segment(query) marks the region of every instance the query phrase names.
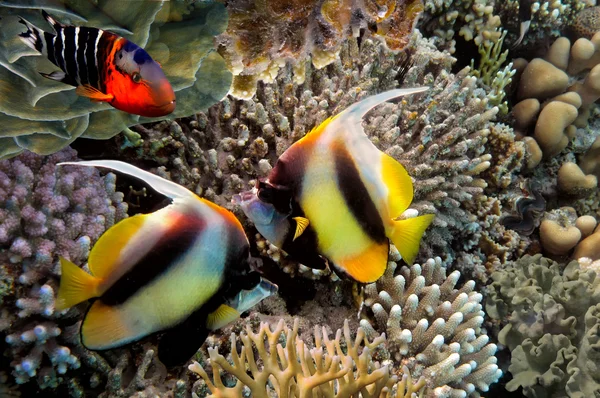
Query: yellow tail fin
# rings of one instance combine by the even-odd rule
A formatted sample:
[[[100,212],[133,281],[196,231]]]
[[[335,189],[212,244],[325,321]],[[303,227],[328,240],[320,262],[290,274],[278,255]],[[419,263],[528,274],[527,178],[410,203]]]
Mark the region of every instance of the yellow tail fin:
[[[435,217],[433,214],[428,214],[412,218],[401,220],[393,221],[393,226],[390,234],[390,238],[402,256],[405,262],[412,265],[418,252],[422,236],[427,227],[428,227]]]
[[[70,261],[60,257],[62,275],[57,298],[55,305],[55,310],[60,311],[73,306],[94,297],[98,297],[98,287],[100,279],[89,274],[79,267]]]

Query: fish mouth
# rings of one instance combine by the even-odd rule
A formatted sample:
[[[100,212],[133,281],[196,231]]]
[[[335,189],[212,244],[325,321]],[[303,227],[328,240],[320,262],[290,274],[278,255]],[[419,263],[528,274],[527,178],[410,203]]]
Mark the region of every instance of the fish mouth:
[[[247,202],[251,201],[256,198],[257,198],[257,188],[253,188],[252,190],[243,192],[239,194],[234,195],[232,198],[231,203],[239,205],[242,205]]]
[[[142,116],[151,117],[158,117],[165,116],[171,113],[175,110],[176,105],[176,101],[175,99],[171,101],[160,105],[152,105],[148,107],[148,111]]]

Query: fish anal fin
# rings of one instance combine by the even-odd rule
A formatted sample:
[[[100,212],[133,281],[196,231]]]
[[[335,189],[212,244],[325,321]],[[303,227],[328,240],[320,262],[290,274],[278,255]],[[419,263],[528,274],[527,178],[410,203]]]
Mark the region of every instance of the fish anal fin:
[[[145,336],[146,334],[142,327],[135,331],[130,325],[131,317],[116,306],[110,306],[105,304],[100,300],[96,300],[87,313],[81,327],[81,340],[83,345],[90,350],[104,350],[114,348],[129,343]]]
[[[240,315],[238,311],[228,305],[222,304],[217,310],[207,316],[206,327],[210,330],[216,330],[221,328],[236,320]]]
[[[57,298],[55,304],[55,310],[60,311],[64,310],[89,299],[98,296],[98,286],[101,280],[89,274],[79,267],[70,261],[60,257],[61,269],[61,279]]]
[[[148,215],[144,214],[137,214],[122,220],[107,230],[100,238],[94,246],[89,256],[88,263],[91,271],[93,275],[99,278],[104,279],[111,274],[115,267],[124,248],[131,239],[141,228]]]
[[[388,197],[387,199],[389,215],[393,218],[400,216],[409,206],[413,199],[413,186],[411,178],[405,168],[397,160],[382,152],[382,178],[388,190]]]
[[[412,266],[419,249],[421,239],[424,232],[436,216],[432,214],[427,214],[421,216],[400,220],[392,221],[393,224],[390,235],[390,239],[394,244],[400,253],[405,262]]]
[[[387,243],[375,243],[358,255],[350,257],[334,262],[335,266],[343,271],[355,280],[361,283],[369,283],[374,282],[382,276],[387,267],[389,248],[389,244]]]
[[[88,84],[77,86],[76,90],[76,94],[85,97],[89,98],[92,100],[102,102],[111,102],[115,97],[111,94],[106,94]]]
[[[293,217],[293,218],[296,222],[296,228],[294,236],[293,241],[297,239],[298,237],[302,235],[302,234],[308,226],[309,224],[309,220],[303,217]]]
[[[205,327],[206,323],[206,313],[202,310],[198,310],[187,319],[178,325],[168,330],[161,338],[158,347],[158,357],[161,362],[169,368],[183,365],[192,358],[206,339],[210,331]]]

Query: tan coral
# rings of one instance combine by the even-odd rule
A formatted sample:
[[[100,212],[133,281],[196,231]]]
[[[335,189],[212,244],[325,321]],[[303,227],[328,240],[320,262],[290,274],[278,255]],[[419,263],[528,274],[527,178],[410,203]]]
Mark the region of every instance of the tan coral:
[[[581,241],[577,246],[572,257],[575,259],[578,259],[584,257],[591,259],[593,261],[600,260],[600,233],[596,232]]]
[[[540,103],[537,99],[533,98],[528,98],[514,105],[512,112],[516,120],[515,127],[518,130],[522,131],[526,131],[530,126],[534,124],[537,118],[541,108]]]
[[[541,100],[563,93],[567,88],[569,80],[567,74],[550,63],[540,58],[534,58],[527,66],[521,76],[518,92],[518,99],[533,98]]]
[[[596,32],[600,31],[600,5],[595,7],[589,7],[584,9],[577,14],[573,22],[570,27],[572,34],[577,37],[591,38]]]
[[[600,175],[600,136],[597,137],[592,145],[582,157],[580,158],[579,163],[582,171],[587,174],[593,174],[597,176]]]
[[[581,232],[583,238],[584,238],[592,234],[597,224],[595,217],[589,215],[585,215],[577,218],[576,222],[576,226]]]
[[[573,196],[584,196],[597,187],[597,178],[592,175],[585,175],[578,165],[572,162],[565,162],[560,168],[558,172],[558,179],[557,184],[559,192]]]
[[[239,335],[242,345],[238,352],[236,334],[231,335],[231,363],[214,348],[208,348],[212,370],[212,379],[200,364],[196,362],[189,366],[189,370],[201,376],[212,393],[211,397],[236,398],[240,397],[245,386],[249,388],[253,398],[266,398],[272,396],[269,391],[273,389],[279,398],[297,397],[302,398],[317,397],[338,398],[354,396],[359,393],[366,398],[370,398],[391,396],[392,387],[397,380],[397,376],[391,376],[387,365],[383,366],[372,360],[372,352],[385,342],[385,336],[378,337],[369,342],[362,328],[358,328],[355,339],[351,338],[348,320],[345,321],[343,331],[338,329],[335,339],[331,340],[325,328],[314,327],[314,348],[309,348],[305,342],[298,337],[299,321],[295,319],[292,330],[281,319],[273,331],[267,323],[261,323],[258,332],[254,333],[250,325],[246,324],[246,332]],[[403,377],[398,386],[397,396],[416,394],[425,387],[425,380],[421,379],[415,383],[408,377]],[[234,387],[226,387],[223,383],[224,372],[233,375],[237,380]],[[285,344],[280,343],[283,336]]]
[[[567,254],[579,241],[581,237],[581,233],[578,228],[574,226],[564,227],[557,222],[549,219],[542,220],[540,227],[540,238],[543,249],[550,254],[559,255]]]
[[[550,157],[555,155],[562,151],[567,145],[569,140],[565,133],[565,129],[574,122],[578,115],[577,108],[572,105],[559,101],[552,101],[543,108],[538,118],[535,129],[534,136],[545,156]]]
[[[533,169],[541,162],[543,154],[541,149],[536,140],[531,137],[526,137],[522,140],[525,142],[528,156],[527,156],[526,166],[529,170]]]

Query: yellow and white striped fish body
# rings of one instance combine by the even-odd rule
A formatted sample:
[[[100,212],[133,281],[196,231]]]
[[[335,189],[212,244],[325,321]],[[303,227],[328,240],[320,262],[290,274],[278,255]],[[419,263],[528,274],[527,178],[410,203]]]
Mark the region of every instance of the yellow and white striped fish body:
[[[282,248],[289,253],[314,249],[331,261],[335,267],[360,282],[373,282],[383,274],[387,265],[389,242],[388,238],[392,240],[406,261],[412,263],[417,253],[422,234],[433,219],[433,215],[426,215],[405,220],[396,220],[409,206],[413,197],[413,186],[409,175],[401,164],[375,147],[363,131],[361,124],[363,116],[376,105],[398,96],[426,91],[426,88],[393,90],[366,98],[326,121],[293,145],[282,155],[264,183],[264,189],[274,191],[269,198],[282,194],[281,186],[291,190],[292,204],[289,210],[291,219],[298,220],[293,239],[288,239]],[[302,244],[314,247],[299,248],[298,237],[309,235]],[[251,219],[250,206],[241,205]],[[261,197],[260,186],[257,198]],[[287,209],[280,209],[284,214]]]
[[[159,357],[166,364],[176,364],[189,359],[202,343],[208,331],[232,321],[243,310],[275,291],[277,286],[265,284],[257,274],[249,277],[249,243],[240,222],[231,212],[197,196],[181,186],[121,162],[105,161],[72,163],[94,166],[108,167],[143,179],[159,192],[173,199],[171,205],[149,214],[138,214],[121,221],[108,230],[93,247],[88,260],[91,275],[67,260],[61,259],[63,273],[56,305],[57,311],[98,296],[88,311],[81,325],[81,340],[84,346],[93,350],[110,349],[135,341],[154,333],[167,330],[159,346]],[[254,299],[233,300],[244,291],[252,292]],[[170,342],[168,349],[163,349],[163,340]],[[230,302],[239,303],[234,305],[222,305]]]

